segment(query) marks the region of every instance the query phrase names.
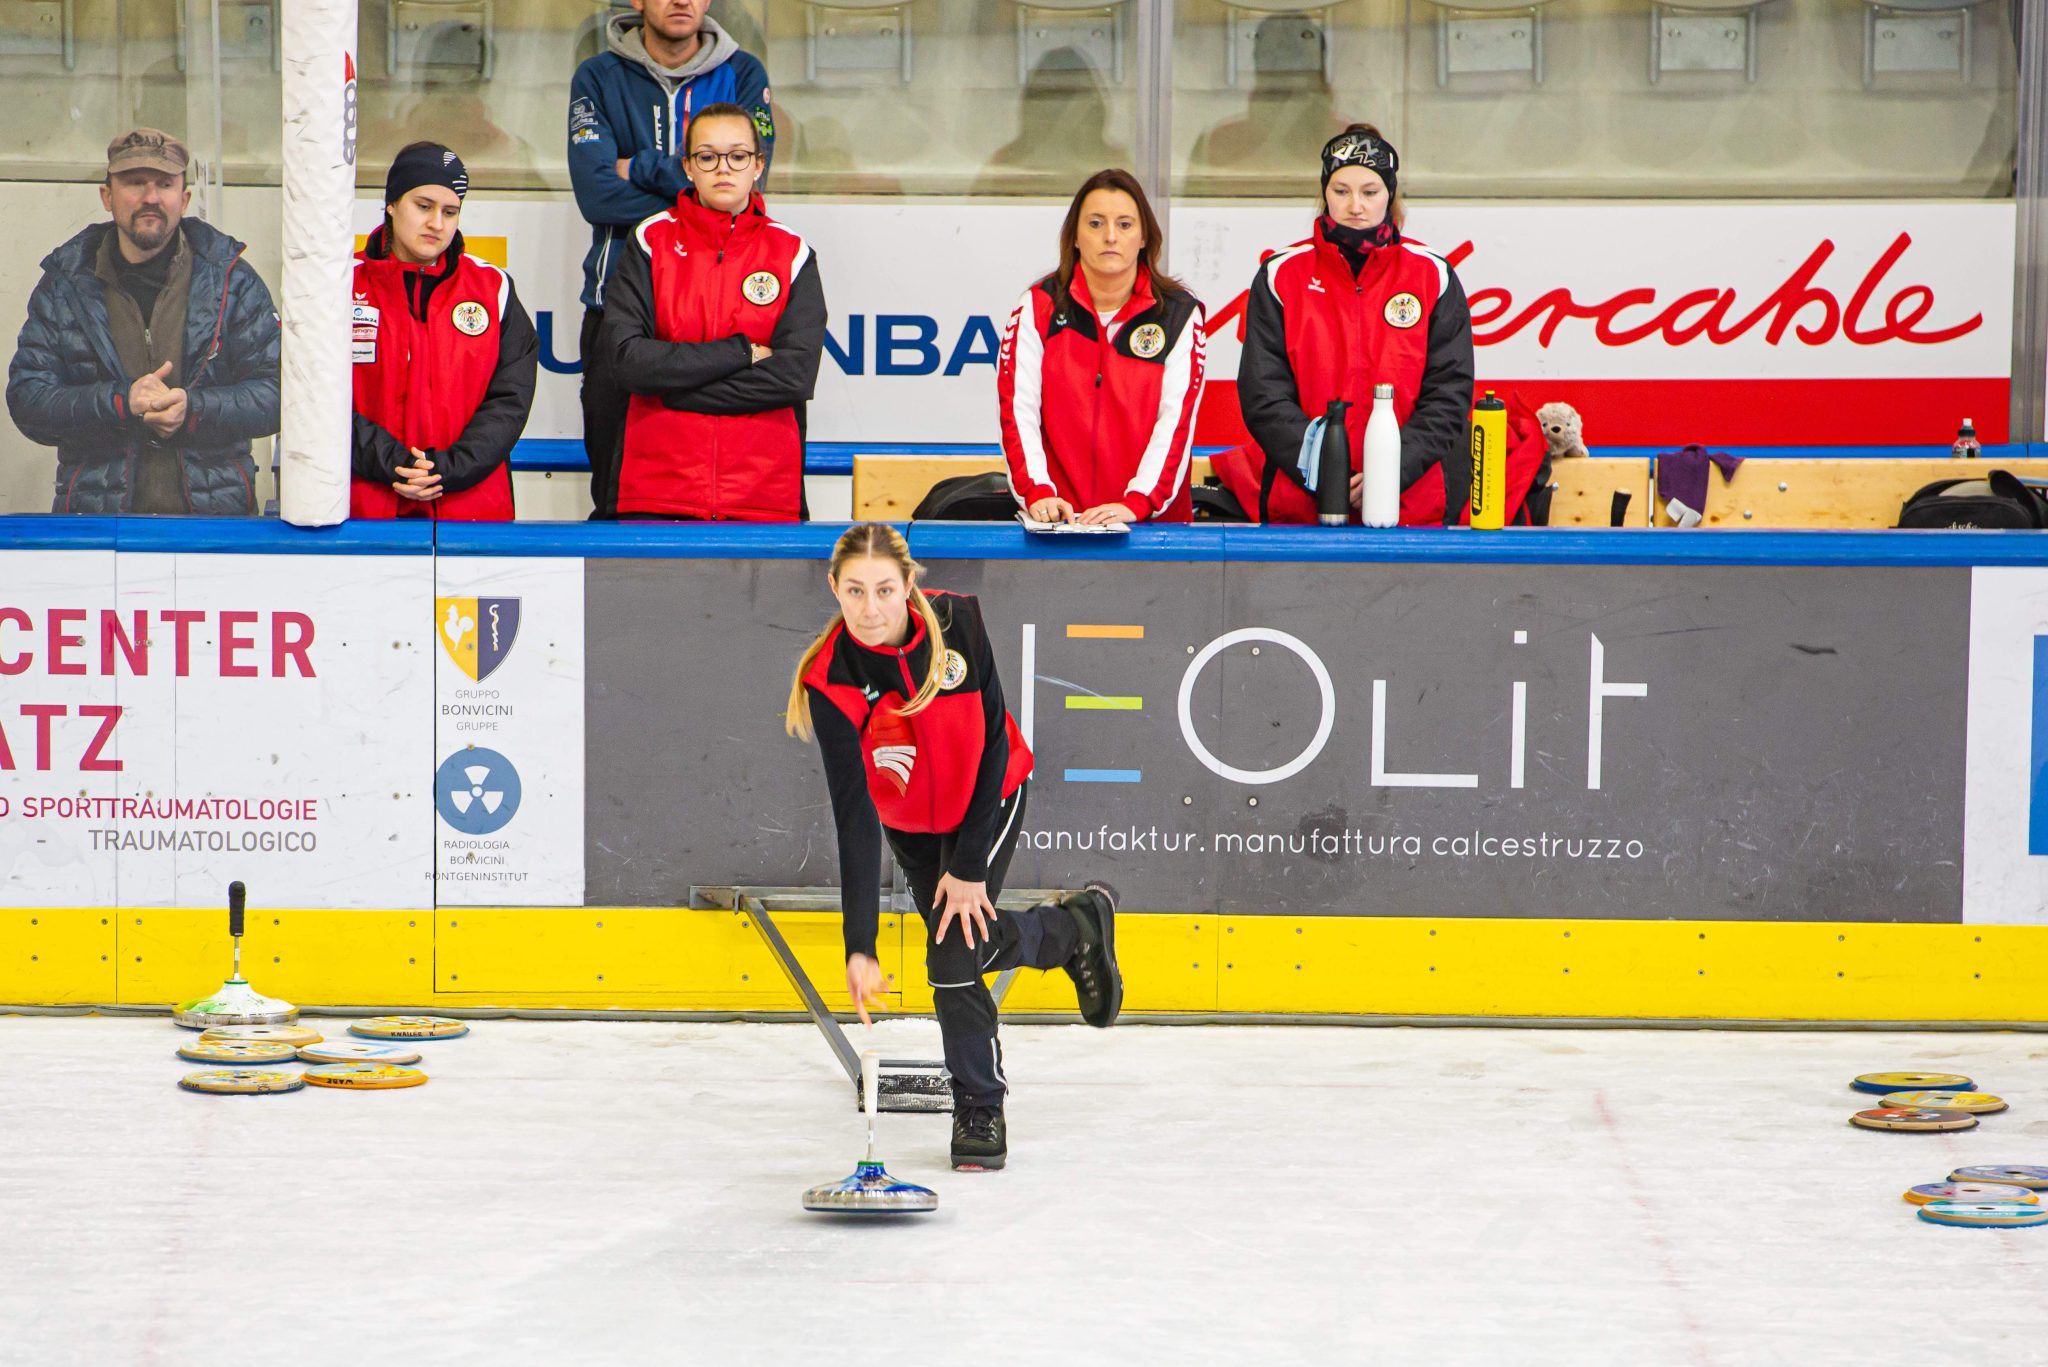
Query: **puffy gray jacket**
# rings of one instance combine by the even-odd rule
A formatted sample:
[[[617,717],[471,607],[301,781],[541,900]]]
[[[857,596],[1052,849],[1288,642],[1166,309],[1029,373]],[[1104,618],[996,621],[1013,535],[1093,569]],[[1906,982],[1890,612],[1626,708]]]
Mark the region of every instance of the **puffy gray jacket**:
[[[94,270],[102,236],[115,230],[109,221],[85,229],[46,256],[9,369],[6,397],[12,420],[31,440],[58,448],[53,512],[106,514],[128,512],[138,456],[143,450],[168,447],[176,453],[190,511],[213,516],[257,513],[250,440],[277,432],[279,424],[279,324],[270,293],[254,269],[241,259],[245,245],[195,218],[180,224],[193,259],[181,372],[188,395],[188,421],[176,434],[162,439],[127,410],[128,381],[117,357],[105,300],[107,287]]]

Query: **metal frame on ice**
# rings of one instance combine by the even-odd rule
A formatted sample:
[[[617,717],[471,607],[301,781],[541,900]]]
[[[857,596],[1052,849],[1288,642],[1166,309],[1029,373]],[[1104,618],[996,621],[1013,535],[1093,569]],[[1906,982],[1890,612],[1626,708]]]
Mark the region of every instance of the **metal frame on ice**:
[[[731,909],[746,916],[758,931],[852,1083],[858,1100],[862,1083],[861,1056],[803,968],[773,918],[772,909],[793,912],[839,911],[839,893],[831,888],[767,887],[692,887],[691,906]],[[951,1110],[950,1080],[942,1061],[879,1059],[880,1110],[946,1112]],[[1048,890],[1016,890],[998,900],[999,909],[1025,910],[1059,894]],[[1009,992],[1018,970],[1011,968],[1000,973],[992,990],[998,1010]]]

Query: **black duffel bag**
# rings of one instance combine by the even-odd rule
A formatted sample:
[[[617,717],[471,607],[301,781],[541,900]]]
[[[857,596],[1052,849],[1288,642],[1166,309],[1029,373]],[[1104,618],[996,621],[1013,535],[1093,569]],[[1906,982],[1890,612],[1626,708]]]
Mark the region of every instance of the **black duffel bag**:
[[[1907,529],[2048,529],[2048,496],[2005,470],[1993,470],[1981,478],[1950,479],[1931,483],[1916,491],[1903,505],[1896,526]]]
[[[1019,509],[1004,471],[947,477],[933,485],[911,514],[911,521],[1009,521],[1015,518]]]

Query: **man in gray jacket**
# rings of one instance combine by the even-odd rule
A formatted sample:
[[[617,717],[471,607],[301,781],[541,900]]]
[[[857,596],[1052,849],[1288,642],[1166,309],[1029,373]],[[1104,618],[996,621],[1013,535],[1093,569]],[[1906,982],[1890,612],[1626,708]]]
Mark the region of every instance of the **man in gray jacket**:
[[[258,512],[249,442],[279,429],[279,324],[268,289],[242,258],[244,245],[199,220],[186,220],[188,150],[159,129],[139,128],[112,141],[100,197],[112,220],[87,227],[46,257],[8,373],[7,406],[16,424],[31,440],[58,448],[53,512],[246,515]]]

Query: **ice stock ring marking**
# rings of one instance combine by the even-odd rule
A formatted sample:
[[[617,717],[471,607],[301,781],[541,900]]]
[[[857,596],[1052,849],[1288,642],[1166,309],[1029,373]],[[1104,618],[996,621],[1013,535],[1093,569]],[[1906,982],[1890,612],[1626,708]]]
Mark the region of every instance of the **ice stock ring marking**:
[[[1314,761],[1325,746],[1334,728],[1335,704],[1333,681],[1323,662],[1303,641],[1289,634],[1268,628],[1250,627],[1234,630],[1216,638],[1195,655],[1184,673],[1178,696],[1178,720],[1183,737],[1195,757],[1210,771],[1237,782],[1259,785],[1274,783],[1292,777]],[[1320,692],[1320,722],[1314,739],[1288,763],[1266,770],[1245,770],[1220,761],[1201,741],[1195,731],[1191,711],[1192,691],[1206,664],[1226,648],[1248,642],[1266,642],[1292,651],[1309,666]]]

